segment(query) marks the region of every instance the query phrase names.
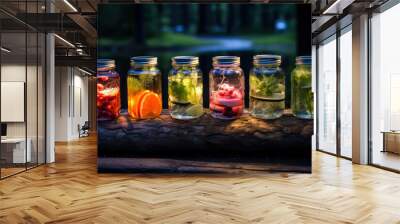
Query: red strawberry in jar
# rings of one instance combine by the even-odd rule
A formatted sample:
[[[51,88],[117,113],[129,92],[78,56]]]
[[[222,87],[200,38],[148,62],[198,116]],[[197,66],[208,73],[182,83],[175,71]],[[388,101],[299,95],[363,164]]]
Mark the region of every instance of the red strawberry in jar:
[[[221,106],[218,105],[212,102],[210,102],[210,110],[220,113],[223,113],[225,109],[225,107]]]
[[[244,103],[243,100],[244,75],[243,71],[240,67],[240,58],[236,56],[214,56],[213,59],[213,68],[210,72],[210,89],[211,93],[210,106],[211,116],[218,119],[229,120],[238,118],[242,112]]]
[[[100,83],[97,83],[97,91],[101,91],[104,90],[104,85]]]
[[[97,77],[100,82],[107,82],[109,79],[109,77],[107,76],[99,76]]]
[[[119,115],[120,105],[120,88],[119,90],[120,82],[120,78],[118,72],[115,71],[115,60],[111,59],[97,59],[97,82],[96,86],[97,92],[97,102],[96,100],[97,108],[98,116],[97,116],[99,120],[108,120],[115,119]]]
[[[210,102],[210,110],[217,113],[222,113],[224,116],[231,117],[237,116],[238,114],[242,113],[243,107],[243,96],[240,90],[231,85],[227,84],[228,83],[224,83],[219,86],[218,91],[214,91],[211,95]]]

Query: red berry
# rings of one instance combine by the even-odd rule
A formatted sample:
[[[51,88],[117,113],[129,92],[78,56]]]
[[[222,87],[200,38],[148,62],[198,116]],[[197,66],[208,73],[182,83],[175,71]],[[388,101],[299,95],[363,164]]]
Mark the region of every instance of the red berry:
[[[100,81],[104,82],[109,80],[109,77],[107,76],[99,76],[97,77]]]
[[[235,90],[232,94],[232,97],[235,98],[242,98],[242,95],[240,91],[239,90]]]
[[[104,85],[99,83],[97,83],[97,91],[101,91],[104,90]]]
[[[232,112],[235,113],[242,113],[243,109],[243,107],[241,104],[240,106],[236,106],[232,108]]]

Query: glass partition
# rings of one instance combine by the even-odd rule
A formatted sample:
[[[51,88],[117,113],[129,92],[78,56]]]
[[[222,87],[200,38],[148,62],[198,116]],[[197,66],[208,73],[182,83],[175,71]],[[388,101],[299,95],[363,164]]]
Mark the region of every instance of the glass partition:
[[[341,35],[339,39],[340,43],[340,103],[340,155],[349,158],[353,157],[352,156],[352,34],[351,25],[341,32]]]
[[[1,92],[0,103],[1,138],[0,151],[0,179],[12,175],[27,170],[45,162],[45,60],[46,56],[45,51],[45,35],[38,30],[11,16],[0,12],[0,45],[1,49],[0,66],[0,88]],[[26,2],[20,1],[17,9],[21,16],[23,12],[36,13],[42,12],[43,1]],[[6,2],[1,2],[0,7],[6,5]]]
[[[46,155],[45,147],[46,149],[45,140],[45,123],[46,125],[45,116],[45,108],[46,90],[45,92],[46,87],[45,80],[46,82],[45,74],[46,56],[45,47],[46,43],[45,34],[41,33],[38,33],[38,56],[37,73],[38,71],[37,78],[37,116],[38,114],[37,121],[37,159],[38,165],[45,163]]]
[[[26,32],[14,32],[6,33],[2,32],[1,37],[2,54],[1,61],[1,122],[2,126],[1,155],[2,163],[1,170],[2,178],[26,170],[26,162],[31,162],[31,152],[29,143],[26,140],[27,129],[26,122],[26,82],[27,72],[26,61],[27,57],[26,46]]]
[[[372,164],[396,170],[400,170],[400,101],[398,97],[400,94],[400,70],[398,52],[400,52],[400,46],[398,41],[400,38],[400,30],[395,28],[400,20],[400,4],[399,4],[379,14],[374,15],[371,19],[371,77],[370,82],[371,88],[370,109],[371,107],[370,115],[371,125],[370,136],[372,141],[370,157]]]
[[[27,69],[26,102],[27,124],[27,149],[31,151],[29,160],[26,167],[30,168],[37,165],[38,153],[38,141],[37,136],[38,128],[38,99],[38,90],[37,86],[38,82],[38,68],[37,64],[38,60],[38,50],[37,46],[38,38],[37,32],[29,30],[27,34]]]
[[[336,135],[336,98],[336,79],[337,75],[336,70],[336,36],[333,36],[320,44],[317,52],[318,62],[318,82],[317,86],[318,96],[318,122],[317,126],[318,130],[317,144],[317,149],[331,153],[336,153]]]

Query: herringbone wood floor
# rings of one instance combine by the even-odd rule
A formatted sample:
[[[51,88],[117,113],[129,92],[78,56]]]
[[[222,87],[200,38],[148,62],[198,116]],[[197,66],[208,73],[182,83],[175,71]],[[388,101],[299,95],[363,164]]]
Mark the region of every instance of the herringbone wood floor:
[[[57,163],[40,167],[10,178],[0,181],[0,223],[174,223],[320,223],[400,223],[400,175],[375,168],[366,166],[353,165],[348,161],[317,152],[313,153],[313,174],[255,173],[220,175],[178,175],[96,174],[96,142],[94,137],[66,144],[57,144]]]

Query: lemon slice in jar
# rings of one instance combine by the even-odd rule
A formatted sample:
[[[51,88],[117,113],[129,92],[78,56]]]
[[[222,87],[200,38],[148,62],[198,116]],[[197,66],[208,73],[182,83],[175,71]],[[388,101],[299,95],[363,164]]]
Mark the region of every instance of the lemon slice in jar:
[[[202,115],[204,111],[202,106],[197,104],[197,105],[190,106],[187,110],[186,108],[186,115],[191,116],[198,116]]]

